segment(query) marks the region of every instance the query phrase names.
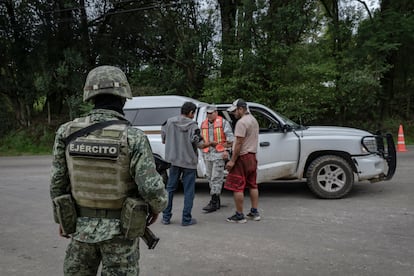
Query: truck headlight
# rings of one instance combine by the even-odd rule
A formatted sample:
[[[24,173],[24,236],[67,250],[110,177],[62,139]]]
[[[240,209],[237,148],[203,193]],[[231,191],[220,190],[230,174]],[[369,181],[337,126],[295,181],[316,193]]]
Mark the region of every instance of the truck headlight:
[[[365,136],[367,137],[363,137],[361,141],[362,148],[362,152],[369,153],[377,153],[378,151],[377,142],[374,136]]]

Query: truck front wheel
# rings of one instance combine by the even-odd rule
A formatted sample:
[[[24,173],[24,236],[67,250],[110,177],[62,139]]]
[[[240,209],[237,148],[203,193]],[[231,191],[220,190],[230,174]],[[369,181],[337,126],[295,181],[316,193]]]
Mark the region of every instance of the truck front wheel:
[[[348,194],[352,187],[354,182],[353,172],[349,163],[344,159],[338,156],[332,155],[325,155],[327,156],[322,156],[312,161],[307,171],[307,183],[312,192],[320,198],[331,199],[336,199],[341,198]]]

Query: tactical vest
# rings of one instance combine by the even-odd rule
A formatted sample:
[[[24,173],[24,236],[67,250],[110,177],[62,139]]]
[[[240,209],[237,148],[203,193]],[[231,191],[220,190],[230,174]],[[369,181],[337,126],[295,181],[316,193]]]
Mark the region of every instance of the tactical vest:
[[[221,116],[217,116],[214,122],[213,131],[213,135],[214,139],[217,143],[216,147],[214,148],[219,152],[223,152],[225,149],[223,145],[226,143],[226,138],[223,127],[223,119]],[[201,128],[203,137],[206,142],[209,142],[209,123],[208,119],[207,119],[202,122]],[[202,150],[207,153],[209,151],[209,147],[207,147]]]
[[[112,125],[95,131],[86,136],[76,138],[67,145],[66,152],[66,157],[71,185],[71,191],[74,199],[79,206],[100,209],[121,209],[125,198],[137,194],[137,187],[129,172],[130,159],[128,154],[127,133],[127,125]],[[93,124],[88,117],[74,120],[69,126],[65,137],[78,130]]]

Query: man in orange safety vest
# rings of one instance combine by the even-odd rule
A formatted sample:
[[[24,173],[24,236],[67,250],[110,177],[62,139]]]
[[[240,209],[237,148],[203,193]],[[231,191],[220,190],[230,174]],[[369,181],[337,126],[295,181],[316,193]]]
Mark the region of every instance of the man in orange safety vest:
[[[214,105],[210,105],[206,108],[207,118],[201,123],[201,133],[205,142],[213,141],[217,143],[216,146],[207,147],[203,149],[203,155],[206,166],[207,176],[209,183],[211,199],[210,202],[202,210],[208,213],[213,212],[220,208],[220,196],[223,184],[225,161],[229,159],[229,152],[228,150],[231,146],[234,139],[232,128],[229,122],[222,117],[218,115],[217,107]]]

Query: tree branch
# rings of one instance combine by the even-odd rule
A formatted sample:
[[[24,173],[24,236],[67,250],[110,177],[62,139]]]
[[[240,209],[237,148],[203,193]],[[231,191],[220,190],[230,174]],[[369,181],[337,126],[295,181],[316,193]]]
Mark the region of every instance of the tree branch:
[[[368,6],[365,1],[360,0],[356,0],[363,5],[364,5],[365,8],[369,16],[370,20],[372,20],[372,15],[370,11]]]

